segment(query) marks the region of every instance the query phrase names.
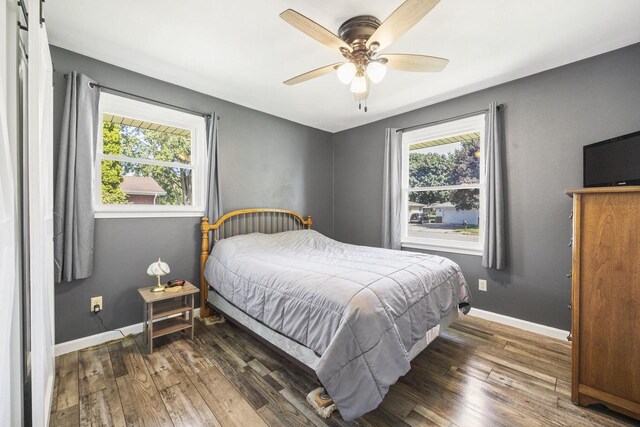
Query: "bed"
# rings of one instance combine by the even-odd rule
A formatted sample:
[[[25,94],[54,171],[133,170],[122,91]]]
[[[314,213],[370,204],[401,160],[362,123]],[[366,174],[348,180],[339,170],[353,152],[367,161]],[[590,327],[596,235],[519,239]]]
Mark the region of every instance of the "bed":
[[[228,213],[213,224],[202,218],[201,293],[201,316],[207,316],[213,307],[314,371],[345,419],[349,421],[377,407],[392,384],[410,370],[410,361],[438,336],[440,331],[469,309],[469,290],[458,266],[448,259],[432,255],[344,244],[311,230],[312,217],[304,218],[292,211],[277,209],[248,209]]]

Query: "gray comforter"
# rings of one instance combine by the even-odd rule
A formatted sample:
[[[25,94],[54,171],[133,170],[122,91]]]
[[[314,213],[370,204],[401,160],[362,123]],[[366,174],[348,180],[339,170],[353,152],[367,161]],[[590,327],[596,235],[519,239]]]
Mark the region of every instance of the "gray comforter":
[[[393,383],[411,368],[408,352],[415,343],[461,302],[468,302],[469,294],[467,286],[458,266],[448,259],[431,255],[343,244],[310,230],[265,235],[257,233],[237,236],[217,242],[206,264],[205,276],[209,284],[221,295],[237,307],[269,327],[315,351],[321,357],[315,373],[333,398],[344,420],[351,420],[377,407]]]

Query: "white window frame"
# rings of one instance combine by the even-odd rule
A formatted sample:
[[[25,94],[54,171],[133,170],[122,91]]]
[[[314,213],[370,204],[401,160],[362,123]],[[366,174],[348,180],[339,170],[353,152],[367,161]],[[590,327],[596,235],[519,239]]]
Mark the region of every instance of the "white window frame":
[[[402,136],[402,175],[401,192],[402,196],[401,211],[401,244],[402,248],[419,249],[482,256],[485,227],[485,200],[486,188],[485,159],[483,155],[485,152],[485,114],[477,115],[408,132],[404,132]],[[479,203],[479,242],[469,242],[420,237],[409,237],[408,232],[408,196],[410,191],[427,191],[465,189],[473,189],[478,188],[480,192]],[[481,154],[480,169],[480,184],[473,184],[449,186],[421,187],[409,188],[409,146],[416,143],[463,134],[473,132],[480,132],[480,150]]]
[[[192,217],[203,216],[206,197],[206,170],[207,164],[206,125],[203,117],[108,93],[102,93],[100,97],[98,137],[94,168],[95,179],[93,185],[95,218],[167,217]],[[192,182],[193,188],[192,205],[186,206],[130,204],[126,205],[108,205],[102,203],[101,186],[101,160],[123,161],[162,166],[186,168],[192,170]],[[144,121],[152,122],[179,128],[191,130],[191,164],[159,161],[150,159],[132,158],[122,155],[107,155],[103,153],[103,113],[108,113]]]

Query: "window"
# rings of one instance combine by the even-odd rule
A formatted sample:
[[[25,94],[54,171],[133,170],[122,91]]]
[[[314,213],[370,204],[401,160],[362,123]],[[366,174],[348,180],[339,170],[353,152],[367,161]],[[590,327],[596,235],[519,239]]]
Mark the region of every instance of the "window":
[[[484,168],[481,156],[484,148],[484,115],[479,115],[408,132],[403,134],[402,147],[402,247],[409,247],[478,255],[482,255],[482,240],[484,220],[482,213],[484,190]]]
[[[100,123],[96,156],[95,207],[96,217],[177,216],[201,216],[204,210],[206,183],[206,159],[205,122],[202,117],[110,94],[102,93],[100,101]]]

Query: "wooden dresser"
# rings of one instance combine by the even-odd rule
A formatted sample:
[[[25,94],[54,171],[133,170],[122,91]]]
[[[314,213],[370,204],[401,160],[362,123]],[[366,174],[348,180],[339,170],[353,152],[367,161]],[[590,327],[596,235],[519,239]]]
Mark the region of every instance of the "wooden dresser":
[[[585,406],[596,403],[601,403],[618,412],[640,419],[640,186],[608,187],[566,190],[573,199],[572,290],[572,402]]]

